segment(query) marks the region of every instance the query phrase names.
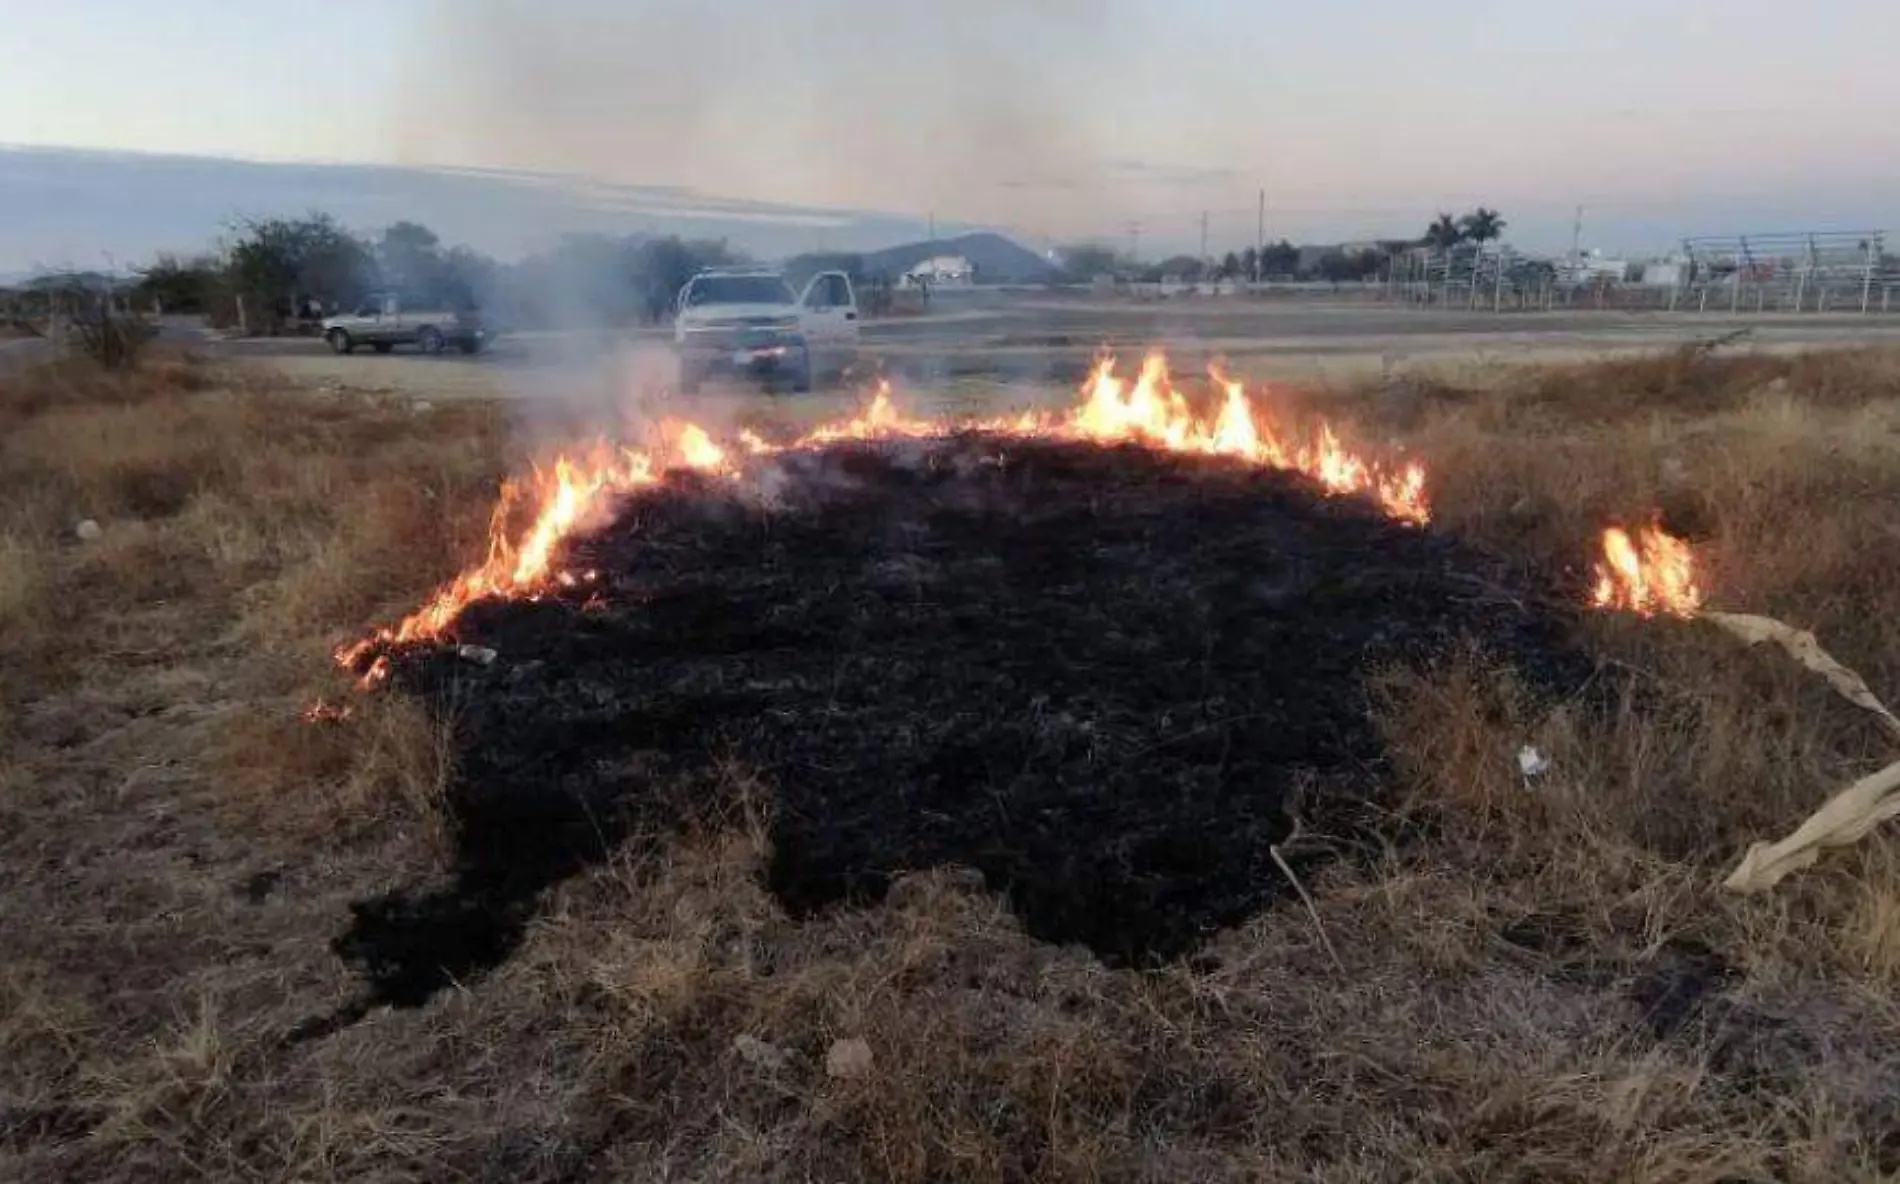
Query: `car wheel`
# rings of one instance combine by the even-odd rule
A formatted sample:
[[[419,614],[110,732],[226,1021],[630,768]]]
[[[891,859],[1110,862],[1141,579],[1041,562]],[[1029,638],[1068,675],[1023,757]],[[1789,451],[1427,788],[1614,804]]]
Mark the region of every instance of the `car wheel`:
[[[793,393],[809,393],[813,386],[813,371],[812,362],[808,352],[798,369],[793,372],[790,386]]]
[[[418,345],[425,354],[435,355],[442,353],[444,346],[444,338],[440,331],[430,325],[422,329],[418,336]]]
[[[327,336],[328,341],[334,353],[344,355],[352,353],[356,346],[347,331],[340,329],[333,329]]]

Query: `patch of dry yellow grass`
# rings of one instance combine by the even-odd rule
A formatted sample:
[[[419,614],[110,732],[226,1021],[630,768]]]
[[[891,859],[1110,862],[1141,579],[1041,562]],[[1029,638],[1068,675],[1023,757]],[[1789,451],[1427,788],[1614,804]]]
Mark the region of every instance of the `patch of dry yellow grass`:
[[[0,628],[25,628],[44,607],[44,595],[41,585],[43,575],[39,549],[12,535],[2,535],[0,539]]]

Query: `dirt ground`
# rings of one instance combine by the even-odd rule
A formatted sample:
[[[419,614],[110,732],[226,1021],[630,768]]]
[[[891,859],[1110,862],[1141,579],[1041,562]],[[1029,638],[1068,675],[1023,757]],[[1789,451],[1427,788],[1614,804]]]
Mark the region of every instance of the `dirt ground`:
[[[364,967],[339,943],[373,901],[429,892],[454,863],[469,738],[418,697],[349,692],[330,648],[404,612],[480,553],[498,481],[525,461],[518,407],[480,398],[413,401],[309,385],[259,364],[158,357],[129,377],[59,363],[0,375],[0,942],[0,1176],[22,1179],[805,1180],[1876,1180],[1900,1173],[1900,842],[1884,829],[1757,898],[1717,887],[1750,841],[1785,834],[1840,784],[1892,759],[1891,740],[1777,653],[1745,650],[1701,622],[1573,613],[1559,639],[1619,680],[1552,697],[1483,655],[1383,670],[1365,686],[1364,720],[1379,749],[1386,831],[1310,823],[1298,885],[1179,956],[1132,968],[1031,931],[1008,901],[953,865],[893,877],[879,901],[790,910],[771,884],[786,771],[754,752],[717,751],[648,788],[711,804],[540,890],[504,957],[411,1005],[362,1007]],[[1434,537],[1545,588],[1579,585],[1599,526],[1661,513],[1697,546],[1711,603],[1799,623],[1890,698],[1900,691],[1900,597],[1891,572],[1900,489],[1900,356],[1864,350],[1796,355],[1686,353],[1524,371],[1472,386],[1426,379],[1329,387],[1313,398],[1366,448],[1399,440],[1428,466]],[[351,704],[348,718],[310,723],[302,714],[318,698]],[[1528,743],[1552,761],[1534,781],[1515,762]]]

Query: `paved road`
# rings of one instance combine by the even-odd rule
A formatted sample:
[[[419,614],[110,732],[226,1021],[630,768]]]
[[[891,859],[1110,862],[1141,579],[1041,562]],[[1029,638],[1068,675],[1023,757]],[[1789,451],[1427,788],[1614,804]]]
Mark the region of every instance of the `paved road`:
[[[1520,361],[1559,360],[1664,348],[1746,329],[1750,346],[1773,349],[1872,343],[1900,345],[1900,315],[1765,315],[1570,312],[1497,314],[1315,299],[1254,301],[1214,298],[1141,302],[986,293],[939,300],[930,315],[867,322],[863,335],[866,355],[916,388],[933,389],[966,380],[1028,386],[1073,384],[1104,345],[1128,355],[1158,345],[1192,369],[1221,358],[1246,375],[1328,381],[1406,369],[1464,370]],[[268,358],[299,377],[321,384],[427,393],[443,397],[463,395],[554,396],[578,383],[599,386],[610,374],[625,385],[646,385],[668,364],[665,331],[642,330],[615,334],[524,333],[505,338],[492,353],[478,358],[356,355],[335,358],[315,339],[227,342],[213,348],[235,356]]]

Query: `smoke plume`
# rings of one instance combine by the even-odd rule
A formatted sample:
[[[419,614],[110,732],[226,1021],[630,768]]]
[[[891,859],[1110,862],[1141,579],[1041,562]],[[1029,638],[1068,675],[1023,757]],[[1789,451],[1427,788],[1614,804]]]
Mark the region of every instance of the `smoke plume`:
[[[742,0],[721,4],[657,0],[614,12],[594,3],[463,0],[441,6],[427,64],[402,102],[400,148],[416,163],[480,163],[759,200],[938,214],[971,221],[1070,219],[1105,197],[1116,178],[1088,110],[1111,71],[1090,47],[1102,42],[1114,10],[1105,0],[962,0],[954,4],[915,5],[881,0],[812,0],[801,5]]]

